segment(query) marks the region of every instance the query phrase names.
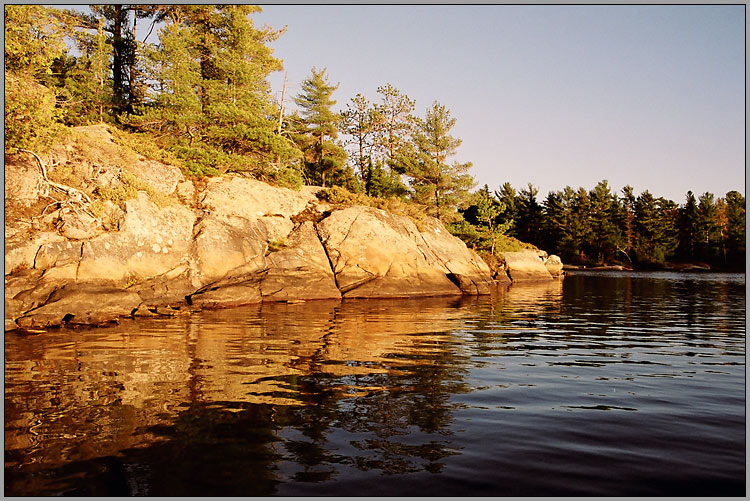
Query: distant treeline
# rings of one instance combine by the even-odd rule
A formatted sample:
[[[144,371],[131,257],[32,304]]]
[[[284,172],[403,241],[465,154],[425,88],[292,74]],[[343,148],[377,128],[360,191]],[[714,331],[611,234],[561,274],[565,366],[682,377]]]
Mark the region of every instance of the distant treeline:
[[[564,262],[580,264],[624,264],[642,268],[660,266],[668,262],[704,263],[721,269],[745,269],[745,197],[735,190],[718,199],[711,193],[704,193],[697,198],[691,191],[687,192],[685,202],[681,205],[662,197],[656,197],[647,190],[636,196],[630,186],[624,187],[619,194],[612,191],[606,180],[600,182],[592,189],[566,187],[560,191],[551,191],[542,201],[538,197],[538,190],[530,184],[517,191],[508,182],[492,194],[486,186],[477,195],[476,200],[489,201],[494,207],[493,227],[502,227],[506,234],[560,256]],[[489,228],[488,222],[481,217],[488,212],[475,202],[462,212],[466,221],[475,226]]]

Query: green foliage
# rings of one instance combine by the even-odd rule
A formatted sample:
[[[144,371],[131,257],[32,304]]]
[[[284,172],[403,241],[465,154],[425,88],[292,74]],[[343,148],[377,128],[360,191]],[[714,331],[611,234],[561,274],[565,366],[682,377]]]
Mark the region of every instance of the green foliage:
[[[287,244],[286,239],[279,240],[269,240],[267,249],[265,255],[267,256],[271,253],[280,251],[285,248]]]
[[[473,185],[473,179],[467,172],[472,163],[447,163],[447,159],[455,154],[462,141],[450,135],[450,131],[455,124],[456,119],[452,118],[447,108],[436,101],[427,111],[424,119],[417,119],[413,137],[414,149],[411,154],[401,153],[399,158],[414,190],[414,200],[429,207],[434,215],[440,219],[455,213],[456,208],[468,198],[469,190]]]
[[[375,197],[386,198],[394,197],[405,200],[409,192],[408,187],[401,181],[401,177],[398,173],[391,169],[387,169],[378,161],[375,165],[369,164],[369,174],[366,192],[370,195]]]
[[[491,194],[487,185],[473,194],[467,207],[461,211],[463,217],[473,228],[472,233],[461,228],[462,221],[458,222],[459,226],[454,225],[456,231],[466,236],[461,238],[468,244],[475,248],[486,250],[490,254],[494,254],[496,240],[506,232],[513,222],[505,220],[502,215],[506,208],[504,204]]]
[[[101,122],[111,117],[111,112],[115,99],[109,74],[109,61],[104,30],[104,21],[100,19],[97,26],[97,32],[93,40],[92,46],[88,54],[78,59],[62,57],[58,60],[63,69],[58,74],[63,81],[62,93],[66,98],[66,123],[73,125],[86,125]],[[65,67],[66,58],[72,63]]]
[[[725,198],[714,199],[713,193],[704,193],[697,202],[692,192],[688,192],[685,203],[682,207],[664,198],[656,198],[647,191],[636,197],[631,186],[625,186],[619,199],[604,180],[588,191],[581,187],[577,191],[568,186],[562,191],[549,192],[543,204],[542,235],[528,241],[541,246],[551,253],[560,255],[564,261],[585,264],[602,264],[616,262],[644,267],[662,266],[673,260],[706,262],[716,266],[744,270],[745,251],[744,242],[745,213],[744,209],[745,199],[737,192],[728,192]],[[495,195],[516,208],[518,215],[523,216],[523,205],[528,203],[530,191],[516,193],[508,183]],[[530,235],[527,219],[519,216],[512,233],[519,236]]]
[[[738,191],[730,191],[725,195],[726,205],[726,227],[723,233],[729,261],[735,263],[744,262],[746,249],[746,200]]]
[[[369,195],[381,197],[404,196],[410,192],[401,180],[399,174],[404,172],[403,166],[396,161],[399,154],[410,156],[409,141],[409,133],[414,119],[410,114],[414,107],[414,102],[391,85],[387,84],[376,89],[383,99],[380,104],[373,104],[360,94],[351,99],[342,114],[341,126],[343,131],[350,138],[344,143],[350,147],[349,153],[354,164],[359,170],[359,177],[364,184],[364,191]]]
[[[89,209],[94,216],[101,219],[104,214],[105,206],[102,200],[96,199],[89,205]]]
[[[110,131],[114,142],[120,146],[138,155],[151,159],[156,160],[162,163],[182,168],[185,173],[185,168],[182,161],[174,155],[174,153],[166,149],[161,148],[151,134],[143,133],[133,133],[122,130],[115,127],[110,127]]]
[[[332,204],[351,205],[365,205],[369,206],[369,202],[367,201],[367,197],[360,194],[353,193],[346,189],[339,186],[333,186],[320,191],[316,196],[318,199]]]
[[[334,141],[338,135],[338,130],[337,126],[341,117],[330,109],[337,102],[331,98],[332,94],[338,87],[330,84],[325,73],[326,69],[320,70],[313,68],[310,76],[302,84],[302,92],[294,98],[295,102],[301,109],[301,119],[298,123],[293,138],[303,154],[305,176],[309,184],[319,184],[326,187],[326,177],[335,178],[337,172],[342,169],[347,156],[345,150]],[[333,179],[330,184],[341,184],[341,179]],[[344,173],[344,180],[350,177]]]
[[[58,115],[55,105],[55,96],[52,90],[39,84],[28,76],[19,76],[7,71],[5,78],[5,150],[12,153],[20,148],[41,151],[48,149],[62,132],[62,128],[58,121]]]
[[[382,122],[382,117],[362,94],[357,94],[347,105],[346,110],[341,113],[341,126],[343,131],[352,138],[344,144],[354,146],[354,163],[359,168],[360,178],[365,182],[365,190],[367,194],[371,194],[373,151],[375,144],[376,135]]]
[[[516,235],[520,240],[530,242],[540,242],[542,235],[542,206],[537,202],[538,189],[530,183],[527,186],[519,191],[515,204],[516,208]]]
[[[537,249],[537,247],[531,244],[523,242],[513,237],[499,233],[495,234],[493,239],[491,235],[484,229],[480,226],[475,225],[462,218],[446,224],[446,228],[453,235],[459,238],[469,247],[477,251],[483,256],[495,256],[503,252],[514,252],[526,249]],[[485,262],[493,259],[485,258]]]
[[[267,78],[270,73],[281,68],[280,60],[273,58],[270,49],[265,44],[276,39],[280,33],[267,28],[256,29],[249,16],[261,8],[244,5],[186,5],[171,7],[158,46],[146,47],[144,51],[149,78],[158,83],[152,104],[140,107],[123,119],[137,129],[169,137],[168,145],[178,157],[184,159],[188,171],[194,175],[209,175],[229,171],[262,171],[271,166],[278,168],[294,163],[302,155],[289,139],[276,133],[275,106],[271,100]]]
[[[286,166],[274,172],[273,177],[276,183],[280,186],[298,190],[303,186],[303,179],[299,170],[293,167]]]
[[[387,166],[399,172],[403,172],[403,166],[398,163],[399,156],[408,151],[410,138],[415,118],[412,114],[416,102],[389,83],[377,88],[377,92],[381,95],[381,103],[375,106],[374,111],[378,125],[375,141],[376,146]]]
[[[64,39],[65,35],[65,27],[56,14],[58,10],[38,5],[5,5],[4,31],[5,51],[4,65],[6,73],[11,72],[29,77],[39,76],[50,72],[50,68],[54,59],[65,52],[66,46]]]
[[[462,218],[445,225],[447,230],[453,235],[459,238],[469,247],[475,249],[480,249],[486,247],[485,242],[485,237],[478,226],[472,224]]]
[[[127,171],[121,171],[118,176],[119,182],[114,187],[106,186],[98,186],[95,190],[95,195],[101,200],[109,200],[118,205],[125,201],[136,198],[139,191],[143,191],[147,193],[151,201],[159,207],[166,207],[172,203],[172,199],[167,195],[153,188],[133,174]]]

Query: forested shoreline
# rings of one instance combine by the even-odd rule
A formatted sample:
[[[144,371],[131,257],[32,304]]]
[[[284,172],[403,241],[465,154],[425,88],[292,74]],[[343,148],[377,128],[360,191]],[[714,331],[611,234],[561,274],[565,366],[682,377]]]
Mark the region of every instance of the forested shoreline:
[[[42,153],[73,127],[104,122],[116,128],[115,140],[141,155],[180,167],[187,177],[198,178],[235,172],[283,186],[319,185],[333,189],[329,196],[339,201],[391,200],[440,219],[450,231],[487,257],[515,238],[561,256],[565,262],[587,264],[621,264],[642,268],[663,266],[667,262],[703,262],[717,269],[745,269],[745,197],[736,190],[721,196],[687,193],[683,205],[645,191],[637,195],[629,185],[617,193],[603,180],[591,189],[566,187],[543,198],[532,184],[518,190],[507,183],[493,190],[487,186],[474,192],[471,164],[452,160],[462,141],[451,134],[456,118],[437,100],[418,115],[415,100],[388,82],[378,87],[373,100],[359,93],[337,108],[336,89],[325,69],[313,68],[296,96],[273,96],[267,76],[284,68],[268,44],[283,34],[283,30],[254,26],[251,15],[261,8],[247,5],[92,5],[90,15],[35,5],[5,5],[5,153],[27,150]],[[156,43],[138,42],[141,32],[158,35]],[[299,110],[289,113],[287,107],[292,100]]]
[[[636,196],[631,186],[625,186],[618,195],[604,179],[592,189],[566,187],[560,191],[551,191],[542,201],[538,197],[538,190],[530,184],[517,191],[507,182],[492,194],[486,185],[475,197],[483,203],[473,204],[463,211],[464,218],[470,223],[488,228],[484,206],[492,206],[491,213],[495,213],[494,226],[504,228],[507,234],[561,256],[564,262],[588,265],[619,264],[639,268],[662,268],[667,262],[702,264],[721,269],[745,270],[745,197],[735,190],[718,199],[708,191],[697,198],[690,190],[681,206],[663,197],[656,197],[647,190]],[[476,235],[476,245],[481,245],[481,235]],[[469,227],[465,240],[472,239]]]

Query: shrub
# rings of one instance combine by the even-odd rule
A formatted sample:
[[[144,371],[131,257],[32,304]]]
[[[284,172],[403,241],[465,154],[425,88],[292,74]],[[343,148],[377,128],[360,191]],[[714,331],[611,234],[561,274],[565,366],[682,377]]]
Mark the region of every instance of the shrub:
[[[100,186],[96,188],[95,193],[100,199],[109,200],[118,205],[127,200],[136,198],[139,191],[143,191],[147,193],[151,201],[159,207],[164,207],[172,204],[172,199],[167,195],[155,189],[131,173],[123,170],[119,175],[121,183],[114,187]]]
[[[110,127],[110,131],[114,142],[119,145],[143,157],[180,168],[184,171],[185,167],[182,161],[172,152],[159,146],[152,134],[126,132],[115,127]]]
[[[37,151],[46,151],[65,128],[57,120],[57,113],[55,107],[55,96],[53,91],[29,78],[6,73],[5,104],[5,150],[11,153],[18,149],[27,149]]]
[[[273,178],[279,186],[290,188],[295,190],[299,190],[303,184],[303,180],[300,171],[292,167],[287,166],[280,169],[273,174]]]

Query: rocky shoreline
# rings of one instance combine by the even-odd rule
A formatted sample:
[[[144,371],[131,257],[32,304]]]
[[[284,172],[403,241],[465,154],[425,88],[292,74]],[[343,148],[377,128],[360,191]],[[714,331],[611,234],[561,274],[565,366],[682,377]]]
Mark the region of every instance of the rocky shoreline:
[[[482,259],[432,217],[419,221],[372,207],[332,205],[316,197],[321,188],[305,187],[296,192],[237,175],[226,175],[196,182],[185,179],[177,168],[141,158],[126,165],[104,165],[74,157],[69,147],[52,153],[50,161],[86,182],[79,189],[90,193],[121,189],[126,180],[138,179],[136,197],[119,202],[105,201],[96,214],[59,201],[38,211],[52,195],[39,168],[27,156],[6,157],[5,282],[5,329],[36,329],[66,325],[98,325],[133,316],[174,315],[202,308],[222,308],[269,301],[301,301],[320,299],[374,298],[489,294],[498,284],[529,280],[551,280],[563,272],[558,258],[534,250],[504,254],[507,273],[493,273]],[[116,148],[104,125],[81,129],[88,141]]]

